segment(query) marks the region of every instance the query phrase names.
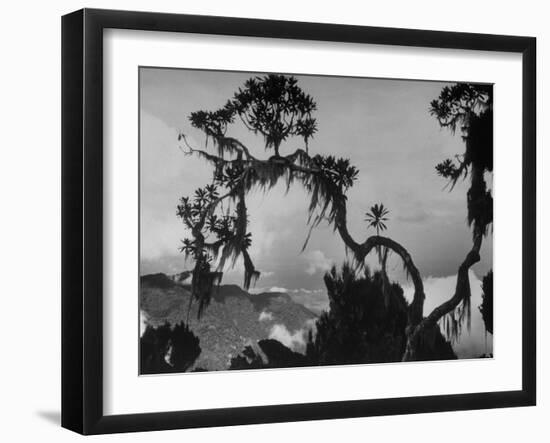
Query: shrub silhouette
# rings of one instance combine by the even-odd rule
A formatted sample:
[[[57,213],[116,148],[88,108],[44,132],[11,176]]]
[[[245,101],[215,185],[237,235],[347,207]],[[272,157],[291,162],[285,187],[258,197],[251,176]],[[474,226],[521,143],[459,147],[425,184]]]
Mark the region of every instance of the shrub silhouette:
[[[348,364],[394,362],[401,361],[405,352],[408,303],[404,298],[402,288],[396,282],[388,286],[381,272],[371,273],[367,267],[362,277],[358,278],[354,269],[348,264],[344,264],[340,273],[334,267],[324,277],[330,302],[330,309],[322,314],[316,324],[317,331],[315,337],[310,333],[306,352],[308,359],[322,365],[331,364]],[[436,324],[429,332],[418,350],[418,360],[437,359],[452,359],[456,357],[450,345],[441,334]],[[389,304],[385,301],[389,295]]]
[[[265,361],[250,345],[243,350],[242,354],[232,358],[229,369],[255,369],[274,368],[295,367],[308,366],[312,364],[304,355],[293,351],[278,341],[273,339],[258,340],[258,345],[265,357]]]
[[[201,353],[201,349],[199,345],[199,338],[195,336],[185,323],[176,324],[172,329],[168,322],[156,329],[148,325],[140,341],[140,374],[151,374],[181,372],[187,371],[193,364]]]
[[[231,359],[229,369],[233,370],[252,369],[258,369],[265,368],[266,366],[262,359],[251,346],[246,346],[242,353]]]
[[[482,303],[479,308],[485,325],[486,330],[493,335],[493,273],[491,269],[483,279],[482,284]]]
[[[357,278],[355,270],[349,264],[344,264],[339,274],[334,266],[324,277],[330,303],[329,311],[323,313],[316,324],[317,332],[314,340],[308,341],[307,356],[320,364],[336,364],[385,362],[400,361],[404,353],[406,340],[405,331],[407,320],[407,304],[400,286],[394,283],[385,288],[390,299],[387,309],[384,300],[384,283],[382,274],[378,272],[371,274],[369,268],[365,269],[363,277]]]

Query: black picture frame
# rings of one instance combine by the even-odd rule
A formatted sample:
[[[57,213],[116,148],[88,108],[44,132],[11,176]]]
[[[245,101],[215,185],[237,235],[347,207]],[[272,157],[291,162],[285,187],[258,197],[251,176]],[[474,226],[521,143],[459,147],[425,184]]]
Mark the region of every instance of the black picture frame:
[[[401,29],[204,16],[84,9],[62,17],[62,426],[83,434],[94,434],[293,421],[524,406],[536,405],[536,81],[536,38],[525,37]],[[297,404],[285,404],[217,409],[105,416],[103,410],[103,345],[102,341],[103,309],[102,287],[103,249],[103,111],[103,31],[107,28],[309,40],[506,52],[522,54],[522,85],[523,228],[522,335],[522,389],[516,391],[475,393]]]

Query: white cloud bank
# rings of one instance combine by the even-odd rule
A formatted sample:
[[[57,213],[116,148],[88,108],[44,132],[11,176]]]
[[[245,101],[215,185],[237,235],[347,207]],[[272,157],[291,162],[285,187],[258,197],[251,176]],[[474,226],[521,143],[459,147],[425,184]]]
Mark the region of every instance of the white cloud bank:
[[[281,324],[275,324],[271,329],[269,336],[270,339],[274,339],[280,342],[284,345],[293,350],[297,351],[301,351],[305,348],[306,340],[305,336],[307,332],[303,329],[298,330],[292,333],[287,329],[285,325]]]

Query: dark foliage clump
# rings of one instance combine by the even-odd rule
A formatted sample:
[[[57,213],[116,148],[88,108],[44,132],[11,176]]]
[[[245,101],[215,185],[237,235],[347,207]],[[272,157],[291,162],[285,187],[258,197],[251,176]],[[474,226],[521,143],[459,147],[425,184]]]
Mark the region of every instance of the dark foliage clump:
[[[293,351],[278,341],[273,339],[268,339],[264,340],[260,340],[258,344],[264,356],[264,358],[255,351],[251,346],[247,346],[241,354],[231,359],[230,368],[232,370],[239,369],[257,369],[274,368],[295,367],[308,366],[312,364],[304,355]]]
[[[309,360],[321,365],[397,362],[403,359],[407,338],[406,333],[408,304],[403,295],[403,290],[397,283],[389,284],[384,274],[380,272],[370,273],[368,267],[362,277],[357,277],[356,272],[346,263],[339,274],[334,266],[331,271],[324,276],[330,302],[330,310],[322,314],[316,324],[317,332],[315,337],[310,333],[306,354]],[[422,336],[418,356],[418,360],[452,359],[456,358],[451,345],[440,332],[439,326],[435,325]]]
[[[483,279],[482,284],[482,303],[479,308],[485,325],[486,330],[493,335],[493,273],[491,269]]]
[[[447,159],[435,166],[438,174],[448,180],[451,191],[459,179],[470,178],[470,186],[467,192],[467,221],[472,230],[474,246],[479,251],[483,236],[487,235],[493,223],[493,198],[486,179],[486,175],[492,175],[493,169],[493,85],[459,83],[452,86],[447,86],[443,88],[438,98],[432,101],[430,105],[430,113],[435,116],[442,128],[448,128],[454,133],[458,128],[465,143],[465,152],[460,155],[455,155],[455,159]],[[449,313],[444,319],[445,327],[452,332],[453,339],[458,339],[464,320],[469,327],[471,319],[470,298],[467,294],[456,312]]]
[[[248,129],[256,134],[263,136],[266,149],[273,149],[278,157],[280,144],[290,137],[294,136],[302,138],[306,144],[317,130],[316,121],[312,116],[312,112],[316,110],[316,104],[311,96],[303,92],[297,84],[297,78],[280,75],[271,74],[261,77],[253,77],[246,81],[243,87],[239,89],[232,99],[227,101],[224,107],[214,112],[202,111],[193,112],[189,118],[193,126],[201,130],[209,137],[216,139],[225,136],[228,126],[238,118]]]
[[[275,367],[279,368],[284,367],[296,367],[308,365],[308,361],[304,355],[293,351],[278,341],[273,339],[267,339],[265,340],[260,340],[258,343],[261,349],[266,356],[268,360],[270,367]]]
[[[439,326],[436,324],[425,329],[419,339],[419,341],[416,349],[415,360],[419,361],[442,360],[448,360],[457,359],[457,357],[450,342],[445,339],[440,330]]]
[[[262,359],[251,346],[246,346],[242,353],[231,359],[230,365],[229,369],[233,370],[252,369],[260,369],[266,367]]]
[[[339,274],[334,266],[324,277],[330,302],[330,310],[322,314],[316,324],[317,332],[315,338],[310,334],[306,352],[309,359],[321,365],[332,364],[351,364],[401,361],[406,345],[407,304],[401,287],[396,283],[385,286],[382,273],[378,272],[371,274],[368,267],[362,277],[358,278],[355,271],[346,263]],[[389,302],[386,306],[384,288],[389,295]]]
[[[491,192],[487,188],[484,173],[493,171],[493,89],[491,85],[481,85],[461,83],[452,86],[443,88],[438,99],[432,101],[430,105],[430,113],[436,117],[441,127],[448,128],[454,133],[458,129],[462,134],[466,149],[463,155],[458,155],[453,159],[447,159],[437,165],[436,170],[439,175],[449,180],[452,189],[458,180],[470,176],[471,185],[467,193],[468,222],[473,228],[473,236],[486,235],[488,227],[493,221],[493,201]]]
[[[188,326],[183,323],[178,324],[172,328],[166,323],[156,329],[148,325],[140,341],[140,374],[150,374],[184,372],[188,371],[201,353],[201,349],[199,345],[199,338],[195,336]]]

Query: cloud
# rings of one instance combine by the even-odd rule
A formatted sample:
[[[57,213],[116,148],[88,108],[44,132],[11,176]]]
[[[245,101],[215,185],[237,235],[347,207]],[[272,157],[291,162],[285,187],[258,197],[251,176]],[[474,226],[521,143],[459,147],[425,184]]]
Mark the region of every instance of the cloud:
[[[319,271],[323,272],[329,270],[333,264],[332,260],[327,258],[322,251],[318,250],[314,250],[306,254],[305,258],[308,260],[308,265],[306,271],[307,274],[312,275]]]
[[[262,321],[268,321],[273,320],[273,314],[270,312],[264,310],[260,313],[258,321],[259,319],[260,323]]]
[[[453,344],[453,348],[459,358],[468,358],[477,357],[485,353],[493,353],[493,338],[491,334],[485,332],[483,320],[478,308],[482,301],[481,281],[471,269],[469,276],[472,296],[471,299],[471,331],[464,328],[461,336],[458,342]],[[432,277],[424,278],[424,288],[426,296],[424,307],[424,315],[429,314],[434,308],[450,298],[454,293],[456,282],[456,275],[438,278]],[[412,300],[414,289],[412,284],[403,286],[405,296],[409,301]],[[484,343],[487,338],[487,347]]]
[[[267,292],[271,292],[275,293],[280,292],[286,293],[289,291],[286,288],[282,287],[272,286],[274,287],[269,288]]]
[[[305,328],[308,334],[310,330],[312,333],[313,337],[315,337],[317,331],[316,328],[316,324],[317,320],[316,318],[312,318],[307,320],[306,319]]]
[[[198,184],[203,182],[208,169],[204,162],[190,156],[184,156],[178,146],[177,136],[178,131],[165,123],[160,119],[146,111],[142,111],[140,122],[141,127],[140,160],[140,243],[141,260],[156,261],[166,257],[177,257],[180,240],[187,235],[183,225],[176,215],[176,207],[181,196],[194,191]]]
[[[140,320],[140,329],[139,327],[140,333],[140,337],[143,336],[144,333],[148,325],[148,322],[147,315],[144,311],[140,310],[139,318]]]
[[[325,291],[321,289],[316,289],[312,290],[304,288],[300,288],[298,289],[293,289],[289,290],[289,292],[294,293],[313,294],[323,293]]]
[[[287,329],[285,325],[281,324],[275,324],[271,329],[269,336],[270,339],[274,339],[280,342],[284,345],[294,350],[303,350],[305,347],[305,330],[303,329],[298,330],[292,333]]]
[[[250,230],[252,241],[249,252],[251,256],[257,259],[264,256],[269,255],[277,238],[276,232],[269,227],[265,221],[261,219],[261,211],[257,211],[257,201],[258,197],[250,194],[248,197],[247,203],[250,213],[248,229]],[[267,277],[269,273],[262,272],[262,277]]]

